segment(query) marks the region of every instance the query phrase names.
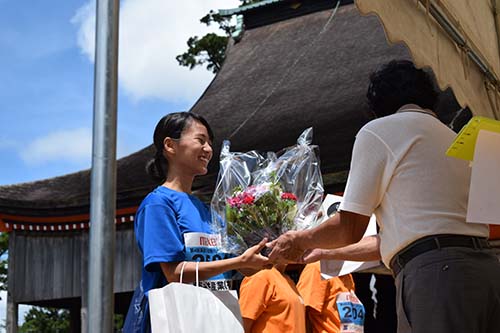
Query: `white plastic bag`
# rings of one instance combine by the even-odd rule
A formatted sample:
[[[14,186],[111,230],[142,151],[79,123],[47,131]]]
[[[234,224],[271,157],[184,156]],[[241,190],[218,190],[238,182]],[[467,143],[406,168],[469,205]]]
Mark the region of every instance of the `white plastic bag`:
[[[205,288],[199,287],[198,270],[198,261],[196,264],[196,285],[186,284],[182,284],[182,276],[185,264],[184,262],[181,272],[180,283],[173,282],[162,288],[154,289],[150,290],[148,294],[150,306],[151,327],[153,333],[181,333],[204,332],[233,333],[243,333],[242,319],[238,302],[238,297],[235,290],[223,291],[212,291]]]

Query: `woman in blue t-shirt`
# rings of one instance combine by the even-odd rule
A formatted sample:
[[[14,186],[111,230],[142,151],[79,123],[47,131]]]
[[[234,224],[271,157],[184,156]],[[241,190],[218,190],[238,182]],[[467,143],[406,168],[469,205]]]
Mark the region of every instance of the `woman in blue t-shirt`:
[[[213,134],[206,120],[201,116],[188,112],[170,113],[161,119],[156,126],[153,139],[156,150],[155,156],[147,165],[147,172],[162,184],[147,195],[137,210],[135,221],[135,235],[140,250],[143,255],[143,262],[141,288],[137,291],[135,296],[146,295],[149,289],[163,287],[167,282],[178,282],[183,261],[189,262],[185,265],[182,282],[193,282],[195,278],[195,260],[200,262],[198,270],[200,280],[206,280],[201,284],[212,289],[228,289],[232,281],[232,271],[245,269],[258,270],[268,264],[268,259],[259,253],[265,245],[265,240],[237,257],[232,257],[219,251],[217,235],[211,234],[211,216],[208,206],[190,193],[195,176],[206,174],[208,165],[213,153],[212,146]],[[124,331],[134,331],[129,325],[136,326],[135,331],[148,332],[149,317],[147,313],[146,298],[134,297],[127,318]],[[146,310],[145,312],[131,314],[132,308]]]

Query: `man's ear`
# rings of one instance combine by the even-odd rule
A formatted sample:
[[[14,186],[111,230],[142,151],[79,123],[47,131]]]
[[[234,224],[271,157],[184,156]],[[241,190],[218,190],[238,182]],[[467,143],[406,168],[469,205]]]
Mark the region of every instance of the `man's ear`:
[[[169,137],[166,137],[163,142],[164,151],[168,154],[173,155],[175,155],[176,150],[175,147],[175,140]]]

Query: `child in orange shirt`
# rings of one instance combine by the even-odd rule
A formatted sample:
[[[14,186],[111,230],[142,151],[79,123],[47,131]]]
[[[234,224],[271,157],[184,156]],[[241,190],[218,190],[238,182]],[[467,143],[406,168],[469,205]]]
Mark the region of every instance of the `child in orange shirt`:
[[[240,287],[240,293],[239,302],[244,325],[245,333],[280,333],[284,332],[305,333],[305,309],[304,302],[291,278],[287,276],[284,272],[286,265],[278,265],[270,269],[262,270],[249,277],[244,278]]]
[[[308,321],[308,332],[315,333],[336,333],[340,332],[341,320],[337,305],[337,298],[341,293],[353,291],[355,286],[351,274],[323,280],[320,274],[320,261],[305,266],[300,276],[297,287],[304,300],[306,307],[306,313]]]

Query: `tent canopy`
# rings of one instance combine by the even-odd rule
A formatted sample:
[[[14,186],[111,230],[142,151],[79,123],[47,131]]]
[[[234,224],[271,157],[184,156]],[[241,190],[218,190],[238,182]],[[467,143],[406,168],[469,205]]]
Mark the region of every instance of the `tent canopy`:
[[[418,67],[430,66],[436,75],[441,89],[451,86],[460,104],[469,107],[475,115],[480,115],[500,120],[500,87],[498,79],[500,78],[499,29],[499,20],[500,0],[386,0],[382,1],[366,0],[355,0],[360,12],[366,14],[375,13],[383,24],[389,41],[393,43],[403,42],[409,47],[414,61]]]

